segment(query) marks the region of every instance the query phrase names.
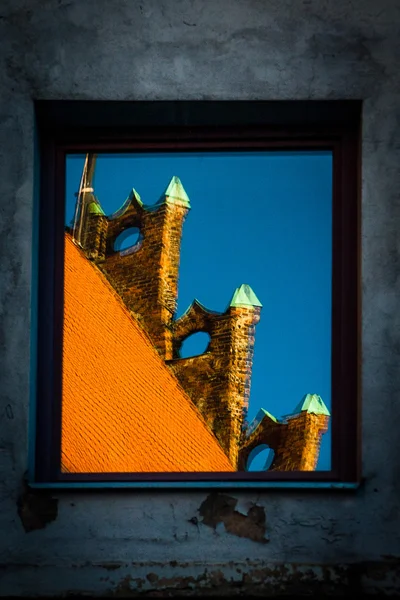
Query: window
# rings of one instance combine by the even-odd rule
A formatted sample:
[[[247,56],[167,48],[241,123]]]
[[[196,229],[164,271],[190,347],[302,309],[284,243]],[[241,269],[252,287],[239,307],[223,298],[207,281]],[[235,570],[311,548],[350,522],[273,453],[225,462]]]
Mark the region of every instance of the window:
[[[136,227],[129,227],[121,232],[117,237],[114,243],[114,250],[118,252],[127,254],[135,251],[139,249],[141,244],[142,237],[141,236],[140,229]],[[101,249],[104,242],[103,233],[102,232],[99,241],[99,246]]]
[[[201,331],[191,334],[183,341],[179,350],[179,358],[190,358],[188,357],[204,354],[207,350],[209,346],[210,340],[210,336],[205,332],[199,332]]]
[[[41,166],[39,209],[37,384],[35,403],[35,454],[30,477],[35,485],[107,484],[134,485],[354,485],[359,479],[358,329],[358,136],[360,103],[354,102],[189,102],[113,103],[37,102]]]

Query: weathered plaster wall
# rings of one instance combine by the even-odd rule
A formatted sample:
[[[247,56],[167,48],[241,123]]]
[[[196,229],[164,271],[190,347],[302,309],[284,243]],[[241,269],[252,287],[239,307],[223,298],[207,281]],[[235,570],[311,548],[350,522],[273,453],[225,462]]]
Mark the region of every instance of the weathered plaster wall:
[[[369,591],[398,589],[400,561],[399,468],[400,382],[399,233],[400,83],[400,4],[395,0],[185,0],[86,0],[3,0],[0,7],[0,246],[1,367],[0,454],[2,477],[0,493],[1,594],[128,593],[136,591],[178,588],[185,593],[214,589],[230,592],[294,589],[299,585],[360,588]],[[366,483],[358,493],[234,492],[218,498],[201,491],[182,492],[55,493],[53,505],[41,498],[28,496],[17,512],[21,483],[27,465],[33,173],[33,98],[60,99],[364,99],[363,123],[362,222],[362,328],[363,472]]]

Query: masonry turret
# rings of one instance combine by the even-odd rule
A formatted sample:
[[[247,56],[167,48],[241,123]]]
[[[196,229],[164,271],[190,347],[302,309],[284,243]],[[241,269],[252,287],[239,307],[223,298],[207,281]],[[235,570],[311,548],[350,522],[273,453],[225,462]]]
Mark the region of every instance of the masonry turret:
[[[89,258],[97,259],[99,266],[130,310],[134,312],[163,358],[168,359],[172,358],[172,344],[171,323],[176,313],[182,226],[190,205],[189,199],[178,177],[173,176],[164,193],[155,205],[146,206],[134,189],[120,209],[106,218],[95,197],[85,201],[84,225],[80,243]],[[132,228],[139,228],[139,241],[130,248],[122,251],[118,249],[117,238]]]
[[[329,424],[330,414],[321,397],[316,394],[307,394],[290,415],[286,415],[287,429],[285,444],[280,450],[278,460],[276,459],[275,470],[291,470],[310,471],[315,470],[317,464],[319,453],[322,434],[326,433]]]
[[[167,363],[202,414],[232,463],[236,468],[243,421],[249,401],[255,329],[260,317],[261,304],[249,285],[243,283],[235,292],[225,312],[219,313],[211,311],[195,300],[183,316],[173,323],[174,360]],[[200,331],[208,332],[211,339],[206,352],[201,355],[188,358],[179,358],[179,350],[184,340],[190,335]]]
[[[246,437],[241,446],[239,454],[239,470],[246,470],[250,454],[258,447],[264,444],[269,446],[274,452],[274,458],[269,470],[276,471],[311,471],[316,469],[322,436],[328,429],[330,414],[325,404],[320,396],[316,394],[306,394],[291,414],[287,415],[280,421],[262,408],[248,428]]]
[[[72,231],[72,235],[74,242],[80,245],[90,259],[95,260],[103,260],[105,256],[108,220],[103,211],[98,200],[94,194],[94,178],[97,155],[87,154],[85,161],[76,203]]]

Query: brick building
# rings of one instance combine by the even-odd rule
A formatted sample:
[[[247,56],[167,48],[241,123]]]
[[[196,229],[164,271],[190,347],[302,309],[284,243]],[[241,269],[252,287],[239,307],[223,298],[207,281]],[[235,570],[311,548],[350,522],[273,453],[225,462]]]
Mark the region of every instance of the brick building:
[[[87,155],[76,207],[74,222],[71,229],[72,239],[108,281],[129,312],[131,319],[156,350],[166,372],[184,392],[233,468],[244,470],[258,449],[267,446],[274,451],[271,470],[315,470],[318,458],[321,436],[327,431],[330,415],[320,396],[308,394],[292,414],[278,420],[265,410],[261,410],[251,425],[245,429],[245,418],[249,400],[256,325],[259,321],[262,305],[250,286],[245,283],[236,289],[226,310],[222,313],[209,310],[196,299],[180,318],[176,319],[181,238],[184,221],[190,209],[190,201],[178,177],[174,176],[158,202],[150,206],[145,205],[134,189],[121,208],[109,217],[105,215],[94,193],[93,182],[96,156]],[[201,355],[184,358],[180,357],[180,349],[185,339],[196,332],[207,332],[210,337],[209,346]],[[136,243],[124,250],[120,250],[119,241],[124,232],[129,232],[133,227],[139,232]],[[103,350],[107,357],[107,346]]]

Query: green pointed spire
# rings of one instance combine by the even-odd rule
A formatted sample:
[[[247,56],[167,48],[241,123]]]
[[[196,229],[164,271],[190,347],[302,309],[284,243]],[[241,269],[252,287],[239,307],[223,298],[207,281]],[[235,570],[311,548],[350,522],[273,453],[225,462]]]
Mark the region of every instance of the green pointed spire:
[[[298,414],[304,411],[315,414],[322,415],[330,416],[330,413],[328,409],[320,396],[316,394],[306,394],[301,401],[296,407],[292,414],[293,415]]]
[[[190,208],[190,202],[185,190],[178,176],[173,176],[162,197],[160,200],[160,203],[167,202],[167,203],[185,207]]]
[[[88,206],[88,212],[91,214],[93,214],[105,216],[105,214],[101,207],[99,203],[95,201],[92,201]]]
[[[249,306],[257,306],[262,307],[261,303],[250,286],[251,285],[246,284],[242,284],[239,288],[236,288],[231,301],[229,305],[230,307]]]

